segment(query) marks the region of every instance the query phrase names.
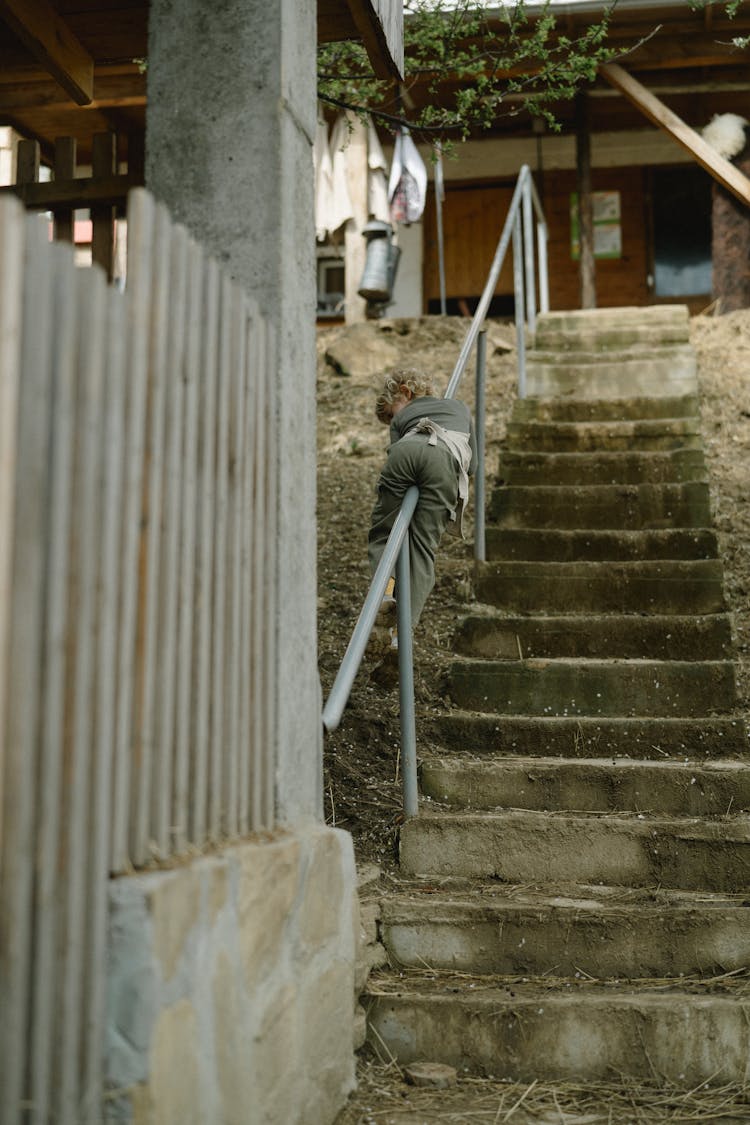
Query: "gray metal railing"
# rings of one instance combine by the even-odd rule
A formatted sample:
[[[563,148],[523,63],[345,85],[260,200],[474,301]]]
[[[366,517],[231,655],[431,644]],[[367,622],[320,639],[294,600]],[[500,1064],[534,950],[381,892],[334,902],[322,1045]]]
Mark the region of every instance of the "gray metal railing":
[[[538,285],[539,310],[547,313],[549,306],[547,255],[547,225],[529,167],[522,165],[487,280],[443,397],[454,398],[472,350],[476,344],[476,383],[475,426],[477,450],[477,468],[475,480],[475,560],[485,561],[484,488],[486,337],[485,320],[508,249],[513,247],[515,315],[518,364],[518,394],[522,399],[526,394],[526,356],[525,323],[533,336],[536,325]],[[410,595],[409,528],[419,497],[416,485],[408,489],[377,568],[338,673],[323,710],[322,721],[326,733],[338,728],[389,580],[395,569],[399,596],[397,600],[397,622],[401,732],[401,755],[405,817],[412,817],[418,812],[413,656]],[[538,264],[538,282],[535,268],[534,213],[536,217],[536,257]]]

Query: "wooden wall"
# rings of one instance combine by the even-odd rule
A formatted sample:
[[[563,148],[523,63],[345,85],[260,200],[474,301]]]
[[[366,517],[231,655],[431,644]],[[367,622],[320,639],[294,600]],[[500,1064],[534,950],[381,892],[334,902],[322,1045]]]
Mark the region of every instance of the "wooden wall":
[[[447,297],[477,298],[482,290],[505,219],[512,195],[513,183],[506,181],[496,183],[448,184],[443,208]],[[650,265],[649,207],[647,197],[647,169],[640,167],[621,167],[610,169],[594,169],[592,176],[594,191],[620,191],[622,238],[622,256],[618,259],[597,261],[597,304],[602,307],[649,304],[651,300],[647,282]],[[543,178],[544,205],[549,227],[550,308],[554,309],[579,308],[578,261],[571,256],[570,196],[576,189],[575,171],[556,171]],[[434,198],[430,191],[424,218],[424,307],[439,294]],[[512,260],[508,255],[496,290],[497,294],[513,294]]]

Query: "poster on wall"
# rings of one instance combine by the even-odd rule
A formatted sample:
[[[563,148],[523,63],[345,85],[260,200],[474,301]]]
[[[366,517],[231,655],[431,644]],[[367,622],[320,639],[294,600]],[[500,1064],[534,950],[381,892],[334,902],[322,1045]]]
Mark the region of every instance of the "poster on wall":
[[[619,259],[622,255],[620,191],[598,191],[592,193],[592,201],[594,232],[594,259]],[[578,218],[578,193],[571,193],[570,200],[571,244],[571,258],[577,261],[580,257],[580,244]]]

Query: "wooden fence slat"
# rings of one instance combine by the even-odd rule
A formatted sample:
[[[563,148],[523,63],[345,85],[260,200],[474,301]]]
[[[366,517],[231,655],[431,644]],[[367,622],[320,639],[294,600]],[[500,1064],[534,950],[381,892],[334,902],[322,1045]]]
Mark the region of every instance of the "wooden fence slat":
[[[265,508],[262,531],[264,547],[260,571],[262,575],[262,604],[264,611],[263,631],[261,647],[263,678],[261,711],[264,719],[264,728],[260,745],[263,778],[261,815],[263,827],[270,827],[274,824],[276,799],[275,786],[275,752],[277,736],[276,711],[279,690],[277,681],[282,672],[278,665],[276,634],[277,588],[277,550],[278,458],[275,418],[275,342],[267,322],[263,320],[261,334],[261,361],[258,378],[263,381],[265,401],[265,445],[263,462],[265,476],[263,490]]]
[[[242,490],[240,507],[241,519],[241,534],[240,619],[241,625],[239,671],[240,691],[238,725],[239,754],[238,795],[238,831],[244,835],[249,831],[251,820],[251,789],[252,755],[255,747],[252,735],[253,696],[252,687],[252,624],[253,616],[252,565],[254,500],[253,493],[256,353],[255,342],[255,325],[258,310],[248,300],[244,329],[246,342],[243,377],[244,389],[244,404]]]
[[[222,827],[222,801],[223,797],[225,674],[224,660],[225,638],[227,542],[228,452],[230,398],[232,305],[233,287],[227,276],[221,278],[220,299],[216,433],[216,462],[214,540],[214,566],[211,713],[209,814],[208,818],[209,840],[219,840]]]
[[[14,524],[14,502],[16,478],[18,396],[21,365],[24,222],[23,210],[14,200],[0,200],[0,736],[5,733],[5,716],[6,686],[9,673],[10,641],[9,637]],[[3,764],[5,738],[0,737],[0,840],[2,840]]]
[[[27,218],[25,228],[25,255],[23,279],[22,377],[20,381],[17,421],[15,516],[10,614],[10,659],[6,689],[6,725],[1,733],[4,746],[4,788],[3,833],[0,850],[0,930],[4,937],[0,953],[0,1083],[0,1123],[15,1125],[21,1121],[21,1100],[24,1095],[30,992],[30,960],[34,858],[34,808],[39,728],[39,704],[45,571],[42,545],[48,494],[48,441],[50,398],[49,382],[51,295],[44,251],[45,229]]]
[[[230,401],[228,447],[227,560],[225,647],[224,760],[223,783],[224,830],[229,838],[236,836],[238,828],[239,736],[238,724],[240,643],[241,627],[240,607],[242,499],[241,483],[244,395],[243,379],[245,340],[244,324],[246,316],[244,294],[237,285],[233,285],[230,344]]]
[[[120,598],[115,750],[110,867],[115,872],[125,871],[129,864],[132,738],[135,732],[133,719],[139,587],[139,559],[145,453],[146,408],[152,286],[152,250],[156,209],[153,198],[142,188],[131,192],[128,214],[128,279],[126,295],[127,327],[127,366],[125,380],[125,423],[122,520],[120,548],[122,573]]]
[[[210,259],[205,262],[205,280],[200,357],[199,410],[200,425],[196,447],[197,466],[196,583],[195,599],[196,613],[193,651],[195,660],[193,676],[193,735],[190,839],[200,847],[207,837],[209,747],[211,726],[212,624],[212,607],[214,544],[214,498],[215,478],[216,400],[218,369],[219,292],[220,277],[217,263]]]
[[[50,431],[50,498],[45,536],[45,552],[47,576],[42,674],[40,752],[37,797],[35,920],[33,940],[34,980],[30,1045],[30,1095],[35,1125],[47,1125],[55,1099],[51,1087],[55,1046],[53,1040],[54,1014],[61,987],[56,956],[60,923],[58,912],[58,858],[60,843],[68,617],[69,530],[72,498],[72,464],[75,441],[75,405],[77,312],[76,287],[70,283],[75,274],[72,245],[58,244],[49,248],[53,292],[52,415],[55,421]]]
[[[160,857],[165,858],[170,855],[174,738],[174,715],[177,649],[178,566],[181,508],[181,472],[183,413],[183,363],[186,327],[186,300],[187,232],[183,226],[172,227],[170,236],[169,307],[165,328],[167,339],[164,376],[165,381],[164,410],[164,459],[161,487],[161,557],[159,571],[157,661],[155,672],[157,681],[156,736],[153,759],[152,802],[152,840]]]
[[[189,792],[192,727],[191,704],[195,605],[194,591],[196,548],[197,450],[197,408],[204,265],[204,257],[201,247],[190,240],[187,255],[187,286],[184,337],[185,341],[181,378],[184,387],[182,428],[183,438],[179,475],[182,489],[180,554],[178,562],[178,598],[175,745],[172,802],[173,847],[183,852],[188,841],[189,825]]]
[[[97,646],[97,561],[101,532],[99,448],[102,410],[106,282],[99,270],[80,270],[75,279],[78,300],[85,315],[78,320],[76,434],[73,474],[74,503],[71,522],[69,663],[64,770],[65,789],[59,867],[63,923],[60,966],[63,989],[58,1015],[56,1114],[60,1125],[80,1125],[82,1021],[86,957],[87,885],[92,759],[95,654]]]
[[[119,539],[122,492],[125,353],[125,300],[111,289],[107,295],[103,398],[104,406],[97,456],[100,468],[99,491],[99,538],[97,588],[98,595],[95,661],[94,704],[89,838],[88,842],[89,882],[84,1010],[87,1016],[84,1028],[81,1115],[84,1125],[100,1125],[102,1118],[103,1047],[105,1040],[106,951],[108,907],[108,869],[117,665],[117,641],[119,578]]]
[[[134,775],[132,793],[134,806],[131,818],[131,860],[136,865],[142,865],[151,854],[151,789],[156,721],[155,717],[158,664],[159,579],[162,511],[166,334],[169,295],[170,225],[166,207],[157,205],[152,248],[152,297],[149,323],[148,398],[139,567],[140,571],[134,712],[135,740],[132,766]]]

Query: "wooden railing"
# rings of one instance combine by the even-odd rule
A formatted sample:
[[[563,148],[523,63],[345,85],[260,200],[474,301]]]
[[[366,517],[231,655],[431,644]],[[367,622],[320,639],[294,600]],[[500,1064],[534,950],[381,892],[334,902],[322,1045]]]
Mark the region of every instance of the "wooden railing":
[[[271,413],[269,335],[258,310],[142,188],[131,194],[128,218],[128,283],[124,294],[109,286],[101,269],[75,270],[71,246],[48,242],[47,224],[7,197],[0,200],[0,790],[3,796],[0,826],[0,1123],[100,1121],[108,878],[274,824],[274,727],[270,675],[274,664],[275,462]]]

